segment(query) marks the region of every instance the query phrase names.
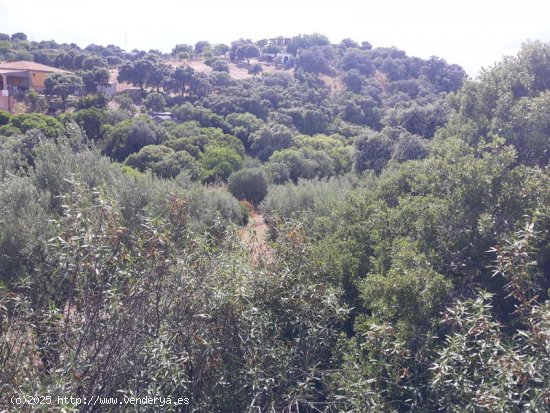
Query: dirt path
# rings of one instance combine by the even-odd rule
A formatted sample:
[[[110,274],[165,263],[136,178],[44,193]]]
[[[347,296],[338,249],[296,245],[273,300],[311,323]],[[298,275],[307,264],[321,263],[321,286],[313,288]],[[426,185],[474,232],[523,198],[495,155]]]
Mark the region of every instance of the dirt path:
[[[272,255],[271,251],[267,243],[266,238],[268,227],[262,214],[253,206],[247,202],[243,203],[249,212],[249,222],[245,227],[239,230],[239,236],[244,245],[247,247],[251,260],[256,263],[259,263],[263,261],[269,261]]]

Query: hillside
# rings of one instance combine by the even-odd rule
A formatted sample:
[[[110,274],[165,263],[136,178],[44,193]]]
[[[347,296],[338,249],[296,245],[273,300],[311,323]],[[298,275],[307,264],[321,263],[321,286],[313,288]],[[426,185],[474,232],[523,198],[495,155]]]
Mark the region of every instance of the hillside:
[[[21,113],[0,112],[0,411],[39,411],[31,397],[51,396],[47,411],[124,412],[132,399],[132,411],[207,412],[547,412],[550,401],[550,110],[550,44],[535,40],[470,80],[461,67],[436,57],[421,59],[396,48],[377,47],[347,39],[335,45],[319,34],[218,44],[176,44],[170,54],[156,50],[127,52],[118,47],[29,41],[23,33],[0,35],[1,60],[31,61],[61,69],[44,76],[43,91],[13,68],[2,72]],[[134,402],[149,397],[164,401],[162,405]],[[105,93],[116,79],[117,93]]]

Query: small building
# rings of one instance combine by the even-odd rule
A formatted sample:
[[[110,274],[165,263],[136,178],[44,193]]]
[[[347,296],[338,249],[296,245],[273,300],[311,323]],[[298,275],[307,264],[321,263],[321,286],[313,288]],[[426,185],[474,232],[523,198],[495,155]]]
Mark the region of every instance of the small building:
[[[0,83],[0,90],[10,90],[10,87],[24,90],[26,91],[31,89],[39,91],[43,91],[45,87],[44,83],[45,79],[49,74],[56,73],[70,73],[70,72],[57,68],[29,61],[17,61],[13,62],[0,63],[0,72],[1,76]]]
[[[284,52],[281,52],[277,53],[263,53],[262,56],[268,58],[265,60],[272,62],[272,61],[279,64],[286,65],[292,57],[292,54]]]
[[[158,123],[165,121],[173,121],[174,117],[173,113],[169,112],[150,112],[148,115],[151,119]]]
[[[291,38],[279,37],[276,38],[268,39],[267,43],[268,45],[273,44],[282,48],[286,51],[286,49],[289,45],[291,41]]]
[[[101,88],[100,92],[104,94],[109,96],[113,96],[116,95],[117,91],[117,71],[115,70],[110,70],[109,86]]]
[[[44,82],[46,77],[52,73],[69,73],[67,71],[53,67],[29,61],[16,61],[12,62],[0,63],[0,110],[6,110],[11,111],[15,102],[14,95],[21,92],[25,92],[30,90],[43,91],[45,88]]]

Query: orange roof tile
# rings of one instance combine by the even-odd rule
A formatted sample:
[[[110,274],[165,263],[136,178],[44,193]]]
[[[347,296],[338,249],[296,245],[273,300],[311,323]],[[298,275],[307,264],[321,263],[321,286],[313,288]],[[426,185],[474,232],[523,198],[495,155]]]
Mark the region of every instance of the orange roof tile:
[[[0,69],[20,70],[24,70],[46,72],[61,72],[68,73],[68,71],[53,67],[33,62],[27,61],[16,61],[14,62],[10,62],[0,63]]]

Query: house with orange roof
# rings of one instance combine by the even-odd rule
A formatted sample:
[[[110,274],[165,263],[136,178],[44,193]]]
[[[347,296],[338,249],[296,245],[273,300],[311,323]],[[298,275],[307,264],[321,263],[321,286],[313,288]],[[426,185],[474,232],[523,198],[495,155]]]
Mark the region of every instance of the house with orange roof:
[[[64,70],[50,66],[28,61],[16,61],[12,62],[0,63],[0,72],[1,76],[0,83],[0,90],[5,90],[12,86],[28,90],[33,89],[39,91],[44,91],[44,81],[47,76],[52,73],[70,73]]]
[[[6,110],[11,111],[14,103],[13,96],[20,92],[25,92],[29,90],[43,91],[45,87],[44,82],[47,76],[52,73],[70,73],[65,70],[29,61],[17,61],[11,62],[0,63],[0,110]]]

